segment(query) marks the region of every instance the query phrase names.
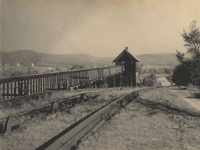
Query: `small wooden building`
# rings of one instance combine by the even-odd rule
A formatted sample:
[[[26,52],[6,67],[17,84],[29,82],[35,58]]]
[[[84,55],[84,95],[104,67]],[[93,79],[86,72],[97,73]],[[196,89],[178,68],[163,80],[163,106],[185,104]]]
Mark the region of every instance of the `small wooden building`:
[[[134,86],[135,85],[136,85],[138,79],[139,81],[139,59],[131,54],[128,50],[128,47],[127,47],[112,61],[117,65],[124,65],[124,75],[129,77],[132,76]]]

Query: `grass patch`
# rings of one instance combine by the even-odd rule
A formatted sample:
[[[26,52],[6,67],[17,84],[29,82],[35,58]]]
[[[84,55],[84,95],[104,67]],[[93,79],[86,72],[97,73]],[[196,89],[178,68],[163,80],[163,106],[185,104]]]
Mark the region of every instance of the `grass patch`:
[[[68,127],[74,123],[78,121],[92,112],[100,108],[106,104],[114,99],[119,97],[125,94],[129,93],[135,89],[132,88],[124,88],[124,90],[120,90],[118,89],[110,91],[100,92],[96,98],[92,99],[91,99],[86,103],[82,105],[78,104],[74,107],[69,110],[68,111],[64,110],[65,105],[60,106],[64,108],[59,112],[54,113],[56,114],[52,114],[45,120],[44,121],[40,120],[35,123],[32,123],[26,126],[19,130],[17,130],[11,133],[11,136],[7,136],[7,135],[0,137],[0,149],[2,150],[6,150],[11,149],[20,150],[35,149],[64,130]]]
[[[142,100],[147,100],[154,103],[167,105],[167,106],[186,111],[193,113],[199,113],[198,110],[197,110],[191,106],[186,102],[182,99],[182,96],[189,96],[189,94],[188,92],[184,90],[178,93],[173,92],[168,88],[161,88],[159,89],[155,89],[147,91],[140,96],[139,98],[144,99]]]
[[[188,112],[188,108],[192,109],[179,99],[179,95],[171,92],[167,89],[163,88],[149,91],[145,91],[138,99],[127,106],[118,114],[113,117],[110,121],[105,123],[103,127],[96,133],[80,143],[77,149],[80,150],[92,149],[99,150],[112,149],[135,150],[154,149],[158,150],[163,149],[169,150],[186,149],[200,149],[200,119],[198,114],[191,114],[192,110]]]
[[[83,93],[83,91],[56,91],[52,92],[51,96],[47,98],[40,98],[24,100],[19,100],[18,102],[14,101],[0,102],[0,118],[6,117],[6,116],[15,114],[21,111],[26,110],[32,109],[38,106],[40,106],[51,102],[52,101],[60,99],[68,98],[69,97]]]

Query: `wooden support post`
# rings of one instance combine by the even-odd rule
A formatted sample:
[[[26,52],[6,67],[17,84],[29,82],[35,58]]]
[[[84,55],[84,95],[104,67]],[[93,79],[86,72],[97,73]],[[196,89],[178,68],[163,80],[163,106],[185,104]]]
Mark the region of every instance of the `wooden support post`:
[[[50,91],[49,89],[50,92],[52,88],[52,81],[51,83],[52,79],[51,74],[49,77],[49,87]]]
[[[55,75],[54,78],[55,79],[54,82],[54,89],[56,89],[58,84],[57,77],[57,75]]]
[[[88,82],[88,88],[93,88],[91,86],[91,82],[89,80]]]
[[[58,90],[59,80],[60,75],[62,80],[63,80],[63,74],[58,75],[57,73],[56,78],[56,87]],[[64,87],[63,86],[63,88],[64,88]]]
[[[5,99],[5,81],[3,81],[3,99]]]
[[[97,82],[95,80],[95,90],[97,87]]]
[[[133,85],[132,80],[133,76],[131,74],[130,78],[131,86],[132,88],[132,83]]]
[[[14,97],[16,97],[16,79],[14,82]]]
[[[27,90],[27,95],[30,95],[30,89],[29,85],[30,87],[29,80],[28,78],[27,81],[27,88],[28,92]]]
[[[48,89],[48,76],[45,76],[44,79],[44,90],[45,92],[49,90],[45,90]]]
[[[11,81],[10,84],[10,88],[11,98],[13,98],[13,81]]]
[[[106,84],[106,78],[103,78],[104,84],[105,89],[107,87]]]
[[[126,85],[128,88],[128,75],[126,75]]]
[[[55,80],[54,82],[55,79],[53,74],[51,78],[52,84],[50,85],[52,85],[51,89],[54,89],[55,87],[54,83],[55,85]]]
[[[134,80],[136,88],[137,86],[137,77],[138,76],[134,75]]]
[[[115,74],[113,77],[113,87],[115,87]]]
[[[35,94],[35,79],[33,77],[33,93],[31,94]]]
[[[119,79],[120,81],[119,82],[121,83],[119,83],[121,87],[122,85],[122,75],[121,74]]]
[[[7,88],[6,86],[7,90],[7,98],[9,98],[9,81],[7,81]]]
[[[107,87],[111,86],[110,85],[110,81],[109,83],[110,80],[110,77],[107,77],[107,80],[106,84],[107,82]]]
[[[44,89],[45,85],[45,77],[43,77],[42,90],[43,93],[44,91],[45,87]]]
[[[94,82],[93,80],[91,86],[93,90],[94,87]]]
[[[32,77],[30,80],[30,92],[31,96],[33,92],[32,93],[33,87],[32,88],[33,84],[32,85],[33,80]]]
[[[102,80],[100,78],[99,83],[99,88],[102,88]]]
[[[48,88],[49,90],[47,91],[52,91],[50,90],[51,86],[51,81],[50,83],[51,76],[49,74],[48,79]]]
[[[25,87],[25,82],[23,78],[21,82],[22,90],[22,97],[24,94],[24,87],[25,89],[24,85]]]
[[[42,88],[43,82],[42,78],[43,79],[42,75],[40,78],[40,93],[44,92],[43,91]]]
[[[36,89],[35,94],[39,93],[38,92],[38,78],[34,79],[36,80],[36,84],[35,82],[36,86],[35,84]]]

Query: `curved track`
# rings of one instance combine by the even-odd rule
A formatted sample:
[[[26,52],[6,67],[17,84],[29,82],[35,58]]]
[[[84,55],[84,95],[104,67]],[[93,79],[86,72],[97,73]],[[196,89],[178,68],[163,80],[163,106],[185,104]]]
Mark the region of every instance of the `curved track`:
[[[13,127],[20,127],[28,123],[33,122],[36,120],[46,116],[49,114],[54,113],[59,107],[60,103],[65,103],[68,107],[69,108],[73,107],[75,104],[84,102],[91,94],[98,93],[115,89],[117,88],[106,88],[104,89],[86,90],[76,90],[77,94],[73,96],[66,98],[56,99],[52,99],[51,102],[39,106],[33,107],[35,108],[19,111],[19,112],[8,115],[2,118],[0,118],[0,132],[2,133],[6,133],[10,134],[12,130]]]

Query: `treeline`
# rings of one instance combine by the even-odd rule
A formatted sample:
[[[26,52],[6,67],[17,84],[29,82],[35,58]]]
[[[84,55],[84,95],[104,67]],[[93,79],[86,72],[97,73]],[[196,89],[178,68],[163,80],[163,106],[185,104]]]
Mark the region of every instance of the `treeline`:
[[[140,74],[159,74],[163,73],[168,74],[172,74],[173,72],[173,68],[169,68],[165,67],[163,68],[141,68],[140,70]]]
[[[67,71],[83,69],[89,69],[99,67],[97,68],[102,67],[107,67],[111,65],[105,65],[99,64],[93,65],[95,64],[83,64],[77,65],[79,64],[75,64],[73,65],[67,65],[62,67],[58,66],[52,66],[51,65],[52,69],[46,69],[46,70],[42,72],[36,69],[36,67],[30,67],[24,68],[23,66],[23,69],[9,68],[5,70],[1,70],[0,73],[0,78],[11,77],[25,75],[37,74],[44,73],[51,73],[56,72]],[[62,69],[63,68],[65,69]]]
[[[26,75],[35,74],[39,74],[40,72],[36,69],[32,68],[34,67],[29,67],[27,72],[27,70],[18,70],[11,68],[10,68],[6,70],[4,70],[0,72],[0,78],[10,77],[19,76]]]

